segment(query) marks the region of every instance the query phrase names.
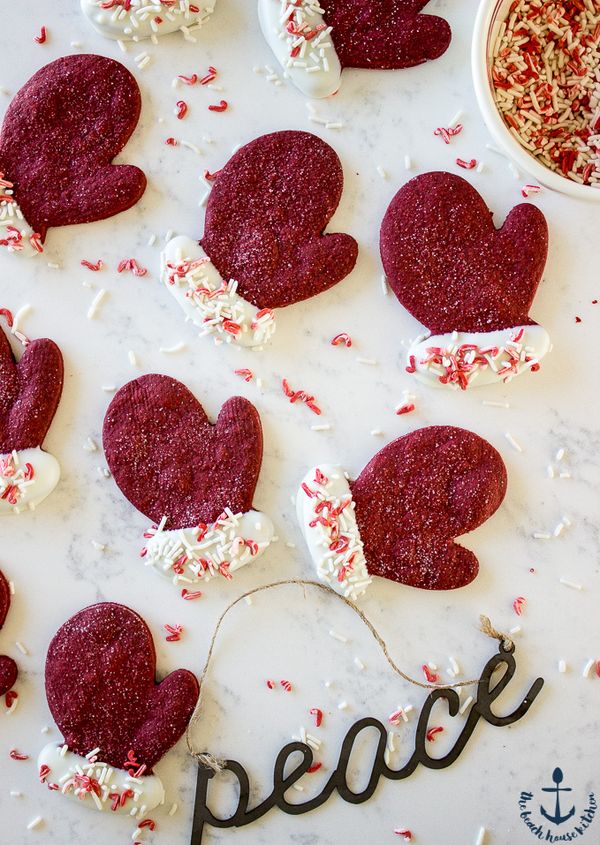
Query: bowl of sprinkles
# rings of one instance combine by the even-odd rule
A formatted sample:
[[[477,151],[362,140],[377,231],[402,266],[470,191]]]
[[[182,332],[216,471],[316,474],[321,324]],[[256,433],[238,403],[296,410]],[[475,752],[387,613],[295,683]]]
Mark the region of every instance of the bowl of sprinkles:
[[[495,140],[521,168],[547,187],[579,198],[600,201],[600,0],[481,0],[475,26],[472,55],[472,68],[476,95],[485,121]]]

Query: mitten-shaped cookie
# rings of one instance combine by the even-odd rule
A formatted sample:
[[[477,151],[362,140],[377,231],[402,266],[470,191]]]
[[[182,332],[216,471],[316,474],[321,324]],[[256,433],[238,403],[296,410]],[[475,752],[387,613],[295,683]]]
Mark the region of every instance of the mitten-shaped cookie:
[[[194,33],[198,31],[214,11],[216,0],[197,0],[193,3],[188,0],[81,0],[81,7],[84,14],[100,34],[110,39],[138,41],[149,37],[156,44],[160,36],[181,30],[186,40],[195,41]]]
[[[18,669],[17,665],[13,659],[4,655],[0,655],[0,696],[3,696],[11,690],[15,683],[18,675]],[[11,599],[11,595],[9,583],[2,572],[0,570],[0,631],[3,626],[10,607]]]
[[[197,679],[188,670],[178,670],[156,683],[156,657],[152,636],[144,620],[135,612],[120,604],[101,603],[86,608],[69,619],[59,630],[50,643],[46,661],[45,681],[48,704],[53,717],[64,738],[61,744],[52,743],[44,747],[38,759],[40,781],[52,790],[76,799],[89,807],[132,815],[140,819],[164,800],[164,788],[153,768],[183,734],[194,710],[199,692]]]
[[[103,219],[132,207],[145,191],[146,179],[142,171],[135,166],[110,164],[127,142],[137,124],[141,106],[140,92],[135,79],[123,65],[105,57],[93,55],[75,55],[61,58],[41,68],[17,93],[8,107],[0,133],[0,183],[3,187],[0,202],[0,245],[22,254],[41,252],[48,228]]]
[[[59,348],[50,339],[37,339],[28,343],[19,361],[15,360],[10,344],[4,332],[0,328],[0,514],[17,514],[26,509],[32,510],[52,492],[60,478],[60,468],[56,458],[40,449],[61,398],[63,382],[63,360]]]
[[[414,66],[439,57],[447,50],[451,40],[451,30],[445,19],[420,13],[429,0],[258,0],[259,20],[264,36],[289,78],[307,97],[322,98],[333,94],[340,88],[342,68],[400,69]]]
[[[234,397],[224,404],[214,425],[210,423],[201,405],[184,384],[166,376],[153,374],[140,377],[121,388],[112,400],[104,419],[103,442],[108,464],[117,484],[128,500],[155,524],[144,534],[148,542],[142,552],[144,563],[165,575],[186,595],[187,587],[220,575],[230,581],[236,570],[254,561],[273,539],[273,526],[269,518],[253,509],[253,497],[261,465],[263,445],[260,417],[254,406],[244,398]]]
[[[357,243],[347,234],[323,234],[339,203],[343,187],[343,174],[339,158],[330,146],[309,132],[283,131],[259,137],[241,148],[218,173],[207,206],[204,235],[200,243],[186,237],[176,237],[167,244],[162,256],[162,278],[167,288],[180,304],[189,320],[202,329],[201,334],[213,334],[216,342],[226,341],[245,346],[260,346],[270,338],[275,328],[273,309],[295,303],[316,295],[338,283],[353,270],[357,255]]]
[[[409,349],[406,369],[424,383],[434,386],[465,390],[470,386],[509,381],[517,375],[538,370],[540,361],[551,347],[548,333],[528,316],[544,268],[548,247],[548,228],[542,212],[527,202],[514,207],[499,230],[495,228],[491,212],[478,192],[463,178],[444,172],[433,172],[417,176],[401,188],[392,201],[382,222],[380,240],[382,261],[390,286],[403,306],[428,329],[428,334],[417,339]]]
[[[448,426],[432,426],[415,431],[388,444],[370,462],[355,481],[350,481],[342,467],[322,463],[306,474],[297,495],[298,518],[319,577],[345,596],[355,599],[365,592],[374,575],[424,589],[446,590],[465,586],[477,576],[479,565],[473,552],[454,542],[456,538],[477,528],[493,514],[503,501],[507,483],[506,470],[500,455],[487,441],[467,430]]]

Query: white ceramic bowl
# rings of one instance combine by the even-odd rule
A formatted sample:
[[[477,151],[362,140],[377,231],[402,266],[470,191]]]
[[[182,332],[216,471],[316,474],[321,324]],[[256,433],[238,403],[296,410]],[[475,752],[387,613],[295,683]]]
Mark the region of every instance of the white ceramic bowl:
[[[493,85],[491,80],[492,52],[501,23],[505,19],[512,0],[481,0],[475,22],[472,46],[472,73],[476,97],[484,120],[494,140],[514,161],[521,168],[546,187],[580,199],[600,202],[600,188],[582,185],[552,171],[527,152],[512,135],[503,120],[496,106],[493,95]]]

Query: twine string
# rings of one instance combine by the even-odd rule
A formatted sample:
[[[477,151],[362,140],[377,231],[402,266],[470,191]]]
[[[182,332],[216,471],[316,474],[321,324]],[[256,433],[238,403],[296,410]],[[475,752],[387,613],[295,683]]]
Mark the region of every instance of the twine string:
[[[456,682],[451,684],[427,683],[413,678],[399,668],[389,653],[387,644],[375,627],[362,611],[352,601],[338,593],[326,584],[310,580],[291,579],[271,583],[254,588],[244,593],[231,602],[222,612],[213,631],[205,663],[199,680],[200,690],[197,702],[186,732],[186,741],[189,754],[197,760],[198,764],[217,773],[225,769],[225,761],[205,752],[200,753],[195,750],[190,736],[200,717],[204,682],[207,675],[220,629],[225,618],[232,609],[243,600],[255,594],[280,587],[291,585],[316,588],[342,602],[346,605],[357,615],[373,636],[394,673],[409,683],[417,687],[430,690],[441,689],[452,689],[474,685],[480,682],[479,678]],[[495,629],[487,616],[480,615],[480,630],[487,636],[499,641],[506,652],[514,651],[514,642],[508,635]]]

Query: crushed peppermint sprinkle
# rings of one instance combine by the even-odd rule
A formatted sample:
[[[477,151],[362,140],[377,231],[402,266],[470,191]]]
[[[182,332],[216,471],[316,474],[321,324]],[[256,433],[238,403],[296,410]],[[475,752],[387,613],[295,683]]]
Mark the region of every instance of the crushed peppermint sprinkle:
[[[0,500],[4,500],[10,505],[17,508],[22,499],[26,496],[27,488],[34,483],[35,471],[31,463],[21,464],[20,458],[18,452],[14,450],[9,454],[0,456]]]
[[[598,0],[575,0],[569,3],[517,0],[511,4],[506,19],[502,23],[494,46],[492,76],[496,105],[511,134],[538,161],[554,172],[579,183],[594,186],[600,186],[600,65],[598,59],[600,24]]]
[[[180,641],[183,630],[183,626],[179,625],[180,624],[174,625],[166,624],[162,627],[167,631],[166,642],[175,642]]]
[[[102,10],[111,10],[111,18],[113,22],[125,23],[124,34],[134,41],[140,40],[134,33],[140,27],[140,23],[148,22],[151,31],[150,40],[157,45],[161,25],[166,23],[171,25],[175,22],[179,23],[178,29],[186,40],[195,43],[197,39],[192,35],[200,29],[212,14],[214,5],[209,4],[203,5],[185,0],[127,0],[96,0],[96,5]],[[119,41],[120,48],[126,50],[125,42]]]
[[[331,37],[332,27],[327,27],[322,18],[323,11],[318,0],[280,0],[281,9],[279,20],[280,30],[279,37],[286,40],[288,51],[288,57],[284,64],[285,69],[302,69],[309,74],[330,71],[328,55],[334,49]]]
[[[188,111],[188,107],[187,103],[183,100],[179,100],[176,104],[176,108],[175,113],[177,119],[182,120],[186,115]]]
[[[288,680],[281,680],[280,683],[281,686],[285,692],[292,692],[293,688],[292,683]]]
[[[244,381],[248,383],[252,381],[254,377],[252,370],[244,368],[234,370],[234,374],[242,377]]]
[[[214,112],[223,112],[227,110],[230,104],[225,100],[221,99],[218,104],[210,104],[207,109]]]
[[[288,397],[291,404],[293,404],[299,401],[305,404],[311,411],[317,415],[321,414],[320,408],[316,405],[314,396],[308,394],[303,390],[294,391],[290,386],[286,378],[282,378],[282,389],[286,397]]]
[[[48,33],[46,26],[41,26],[40,33],[39,35],[34,37],[34,41],[38,44],[44,44],[47,40]]]
[[[164,516],[159,525],[152,525],[143,536],[154,541],[143,548],[140,554],[144,559],[144,565],[159,566],[165,574],[172,575],[173,585],[192,585],[202,581],[206,582],[219,575],[230,581],[233,577],[233,572],[245,565],[263,549],[269,545],[269,540],[259,542],[253,539],[240,536],[239,522],[243,515],[242,513],[235,514],[228,507],[212,525],[202,523],[192,530],[181,530],[174,532],[163,531],[166,520]]]
[[[19,761],[25,761],[29,759],[29,755],[20,753],[15,749],[10,749],[9,755],[12,760]]]
[[[459,123],[457,125],[446,128],[442,127],[439,127],[434,130],[434,135],[441,137],[446,145],[450,144],[451,138],[461,133],[463,129],[463,125]]]
[[[318,708],[311,708],[309,712],[315,717],[315,726],[320,727],[322,723],[323,719],[323,711]]]
[[[405,842],[411,842],[413,837],[412,833],[409,829],[401,828],[397,828],[393,831],[395,835],[403,837]]]
[[[457,341],[447,348],[431,346],[426,348],[426,357],[419,361],[419,366],[424,367],[438,375],[438,379],[441,384],[457,385],[462,390],[466,390],[482,369],[491,368],[504,383],[510,382],[512,378],[526,370],[536,373],[540,368],[539,362],[534,356],[532,347],[522,343],[524,332],[522,328],[517,331],[511,331],[508,338],[502,345],[481,347],[475,343],[461,343]],[[407,372],[412,373],[416,372],[416,360],[411,360],[406,368]]]
[[[476,168],[478,163],[476,159],[472,159],[468,161],[458,158],[457,157],[456,162],[457,165],[464,169],[470,170]]]
[[[524,198],[528,198],[529,196],[539,194],[542,190],[540,186],[531,184],[525,184],[521,190],[521,193]]]
[[[201,85],[207,85],[213,82],[217,75],[217,69],[213,66],[209,66],[208,71],[199,81]]]
[[[521,616],[523,612],[524,607],[526,604],[526,599],[522,596],[518,596],[513,602],[513,610],[517,616]]]
[[[444,728],[440,726],[436,726],[428,729],[426,733],[426,738],[428,742],[434,742],[436,736],[444,731]]]
[[[316,533],[315,545],[324,549],[317,562],[317,570],[320,577],[329,584],[334,584],[343,591],[344,596],[355,600],[364,593],[371,581],[368,571],[355,513],[355,506],[349,488],[347,494],[339,497],[332,495],[327,488],[335,485],[339,478],[328,478],[317,468],[312,488],[305,480],[301,486],[301,494],[311,500],[312,516],[307,526]]]
[[[132,258],[128,259],[124,259],[120,261],[117,268],[117,272],[121,273],[125,271],[131,271],[133,275],[141,277],[146,275],[148,271],[144,268],[139,266],[136,260]]]
[[[331,346],[337,346],[344,345],[348,348],[352,346],[352,340],[349,334],[345,332],[343,332],[334,336],[331,341]]]
[[[430,683],[439,683],[439,677],[437,673],[431,669],[428,664],[422,664],[422,670],[426,679]]]
[[[275,330],[275,315],[272,309],[266,308],[258,310],[250,321],[246,314],[247,305],[237,292],[238,282],[232,279],[227,283],[221,279],[212,281],[207,271],[210,261],[207,256],[190,260],[182,255],[175,261],[166,261],[163,270],[163,275],[167,285],[186,288],[185,296],[202,316],[202,335],[215,334],[215,342],[223,339],[230,343],[239,340],[241,334],[251,331],[258,346],[266,343],[272,336]]]
[[[80,262],[81,265],[85,267],[91,271],[96,272],[100,271],[104,265],[103,259],[100,259],[94,263],[83,258]]]

